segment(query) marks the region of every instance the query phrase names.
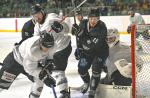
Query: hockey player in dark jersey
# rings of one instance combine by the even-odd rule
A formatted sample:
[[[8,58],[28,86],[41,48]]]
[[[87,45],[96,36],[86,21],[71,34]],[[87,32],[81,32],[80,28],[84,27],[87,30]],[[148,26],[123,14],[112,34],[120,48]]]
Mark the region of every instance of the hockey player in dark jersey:
[[[99,19],[99,10],[97,9],[91,9],[91,10],[88,16],[88,19],[83,19],[79,25],[79,28],[74,27],[79,31],[75,33],[77,38],[77,48],[75,52],[75,56],[79,59],[78,67],[78,71],[81,77],[84,82],[84,84],[82,87],[81,91],[82,93],[86,93],[90,85],[89,98],[94,98],[96,89],[97,89],[100,80],[100,76],[101,70],[105,64],[105,62],[109,54],[109,49],[108,45],[106,41],[107,35],[107,28],[104,22],[100,20]],[[90,77],[88,70],[89,70],[91,66],[92,64],[92,76]]]
[[[22,28],[21,33],[22,38],[20,42],[19,43],[15,43],[15,45],[19,45],[25,40],[28,38],[32,37],[34,33],[34,27],[36,22],[33,18],[31,19],[26,22],[25,23]]]

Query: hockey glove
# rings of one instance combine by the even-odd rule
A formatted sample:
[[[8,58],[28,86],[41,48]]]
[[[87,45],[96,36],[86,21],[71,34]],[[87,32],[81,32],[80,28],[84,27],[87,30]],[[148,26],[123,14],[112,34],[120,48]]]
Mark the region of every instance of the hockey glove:
[[[81,58],[82,50],[81,51],[78,47],[75,51],[74,55],[75,55],[76,60],[79,60]]]
[[[108,70],[106,65],[103,65],[102,70],[106,73],[108,73]]]
[[[52,29],[57,33],[61,32],[63,29],[63,25],[58,22],[59,21],[54,21],[52,25],[51,26]]]
[[[131,28],[131,26],[128,26],[127,30],[128,34],[130,34]]]
[[[39,79],[43,81],[48,87],[55,86],[56,86],[56,82],[54,78],[50,76],[50,74],[48,70],[47,69],[43,69],[40,73],[39,75]]]
[[[80,30],[80,28],[77,24],[73,24],[72,27],[71,31],[72,35],[77,35]]]

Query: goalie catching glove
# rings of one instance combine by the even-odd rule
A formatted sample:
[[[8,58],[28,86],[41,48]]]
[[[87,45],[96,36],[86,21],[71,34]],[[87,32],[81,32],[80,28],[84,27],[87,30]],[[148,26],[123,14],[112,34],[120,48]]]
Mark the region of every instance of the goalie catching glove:
[[[52,72],[51,71],[53,70],[54,66],[54,64],[52,60],[46,60],[43,62],[39,64],[42,64],[43,67],[42,70],[39,75],[39,79],[43,81],[48,87],[50,87],[54,86],[55,87],[56,86],[56,82],[54,78],[51,76],[50,76]]]

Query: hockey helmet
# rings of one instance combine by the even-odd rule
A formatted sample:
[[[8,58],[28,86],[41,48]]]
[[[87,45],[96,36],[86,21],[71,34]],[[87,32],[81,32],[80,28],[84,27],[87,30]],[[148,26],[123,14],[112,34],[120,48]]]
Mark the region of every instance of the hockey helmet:
[[[115,44],[119,42],[119,33],[117,29],[115,28],[110,28],[112,29],[108,29],[107,32],[107,42],[110,48],[114,46]]]
[[[88,15],[88,17],[99,17],[100,16],[100,12],[98,8],[96,9],[91,9]]]
[[[76,10],[75,15],[82,15],[82,13],[81,9],[77,9],[79,10]]]
[[[54,38],[52,34],[50,34],[45,30],[43,31],[42,31],[40,36],[41,38],[40,42],[42,46],[46,47],[47,48],[51,48],[54,44]]]
[[[42,11],[42,9],[40,5],[38,4],[37,4],[31,7],[31,14],[33,15],[41,11]]]

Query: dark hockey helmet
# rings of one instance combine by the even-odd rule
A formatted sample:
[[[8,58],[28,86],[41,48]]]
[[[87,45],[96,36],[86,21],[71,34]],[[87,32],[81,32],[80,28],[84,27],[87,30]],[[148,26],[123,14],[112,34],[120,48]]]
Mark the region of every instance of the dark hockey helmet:
[[[42,11],[42,9],[40,5],[38,4],[37,4],[31,7],[31,14],[33,15],[41,11]]]
[[[88,15],[88,17],[99,17],[100,16],[100,12],[98,8],[96,9],[91,9]]]
[[[54,44],[54,38],[52,34],[47,33],[47,31],[45,30],[41,32],[41,36],[39,37],[41,37],[40,41],[41,45],[47,48],[51,48]]]

